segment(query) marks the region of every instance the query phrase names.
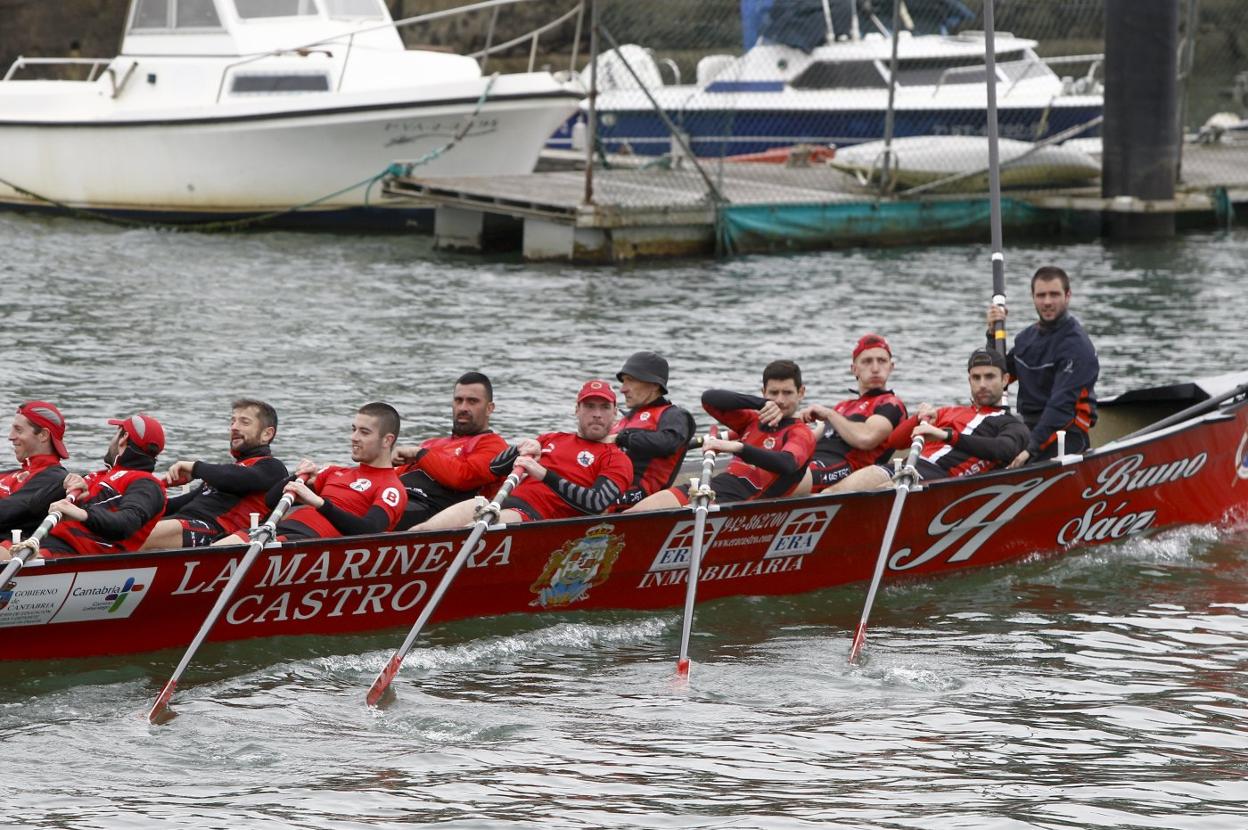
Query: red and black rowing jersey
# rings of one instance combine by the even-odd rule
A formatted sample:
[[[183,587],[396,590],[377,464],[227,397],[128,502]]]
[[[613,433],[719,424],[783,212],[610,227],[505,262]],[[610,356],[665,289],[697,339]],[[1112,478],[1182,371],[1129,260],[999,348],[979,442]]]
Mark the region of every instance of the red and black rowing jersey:
[[[817,492],[857,469],[887,461],[893,451],[884,441],[874,449],[859,449],[852,446],[828,424],[818,436],[811,464],[813,490]],[[866,391],[855,398],[843,400],[832,408],[839,414],[853,422],[865,422],[874,415],[883,416],[895,428],[907,415],[904,403],[890,390],[875,389]]]
[[[513,507],[536,519],[554,519],[601,513],[614,502],[632,480],[633,468],[628,456],[615,444],[592,441],[573,433],[549,433],[536,437],[543,450],[538,462],[548,471],[542,482],[526,477],[503,503],[503,507]],[[495,459],[495,471],[514,462],[514,448]]]
[[[247,450],[233,463],[218,464],[196,461],[192,468],[192,477],[202,480],[204,484],[198,491],[169,500],[167,515],[182,520],[201,521],[217,528],[219,537],[250,527],[250,514],[255,513],[263,519],[267,514],[266,495],[270,488],[289,476],[286,466],[272,455],[269,447],[264,445]]]
[[[14,529],[20,530],[23,536],[30,535],[46,516],[50,505],[64,497],[63,482],[66,472],[59,457],[53,454],[27,456],[19,469],[0,474],[0,532],[6,540]]]
[[[492,459],[507,448],[506,441],[495,432],[487,431],[472,435],[454,435],[428,439],[420,445],[422,452],[418,459],[397,468],[396,472],[406,491],[407,505],[399,526],[408,528],[429,518],[449,506],[487,491],[492,492],[502,481],[489,469]]]
[[[766,403],[764,398],[721,390],[708,390],[703,396],[703,407],[711,416],[737,433],[745,448],[737,454],[724,472],[717,475],[739,479],[740,487],[729,487],[723,481],[715,488],[717,492],[738,493],[744,497],[732,500],[745,500],[783,496],[791,492],[799,483],[812,456],[816,442],[812,430],[806,425],[791,418],[785,418],[773,427],[759,424],[759,410]]]
[[[1029,434],[1025,424],[1007,409],[1001,407],[951,406],[938,409],[932,423],[937,427],[952,430],[952,439],[948,442],[929,438],[920,454],[923,459],[941,468],[951,477],[956,477],[980,473],[1006,465],[1026,447]],[[918,416],[910,416],[891,433],[888,444],[893,449],[902,449],[909,446],[913,429],[918,423]]]
[[[317,474],[312,489],[328,503],[330,514],[335,509],[357,518],[362,518],[375,509],[385,516],[384,525],[375,532],[394,530],[406,505],[407,496],[394,469],[360,465],[352,467],[329,466]],[[345,535],[322,510],[305,504],[299,504],[278,525],[279,535],[298,537],[333,538]]]
[[[85,554],[126,552],[139,550],[163,514],[166,499],[164,483],[149,471],[124,467],[119,463],[110,468],[92,473],[85,477],[87,492],[78,498],[77,505],[88,512],[88,518],[83,521],[63,520],[53,527],[42,547],[52,554],[66,553]]]
[[[650,403],[637,407],[623,416],[612,428],[612,434],[616,435],[616,445],[627,454],[633,466],[633,477],[630,485],[617,502],[617,508],[635,504],[648,495],[671,486],[678,474],[696,426],[689,412],[663,397]]]

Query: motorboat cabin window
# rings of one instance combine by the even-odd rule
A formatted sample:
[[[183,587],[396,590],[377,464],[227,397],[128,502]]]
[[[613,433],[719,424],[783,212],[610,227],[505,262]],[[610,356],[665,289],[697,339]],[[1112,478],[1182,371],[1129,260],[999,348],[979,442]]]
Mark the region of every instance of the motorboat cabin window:
[[[328,14],[332,18],[369,19],[386,19],[378,4],[379,0],[324,0]]]
[[[253,73],[234,75],[231,86],[231,94],[271,94],[313,92],[324,92],[329,90],[329,77],[322,73],[251,74]]]
[[[956,57],[903,59],[898,62],[897,80],[901,86],[940,86],[952,84],[982,84],[986,82],[986,68],[983,56],[969,55]],[[997,63],[1011,63],[1023,60],[1023,55],[1021,51],[999,53],[996,58]]]
[[[213,0],[136,0],[133,7],[130,30],[189,30],[202,31],[206,29],[217,30],[222,28]]]
[[[235,8],[240,19],[277,18],[285,17],[318,16],[318,10],[314,0],[235,0]]]
[[[818,61],[811,64],[791,82],[791,86],[796,89],[882,88],[888,85],[873,61]]]

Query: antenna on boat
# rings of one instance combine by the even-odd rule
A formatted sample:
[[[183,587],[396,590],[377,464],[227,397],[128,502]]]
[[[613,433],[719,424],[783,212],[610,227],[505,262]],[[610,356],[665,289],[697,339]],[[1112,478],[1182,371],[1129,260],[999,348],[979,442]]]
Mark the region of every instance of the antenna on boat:
[[[993,284],[992,303],[1004,309],[1006,305],[1001,206],[998,124],[996,91],[995,45],[993,0],[986,0],[983,11],[985,49],[989,170],[991,255]],[[995,348],[1003,357],[1008,353],[1004,320],[993,323],[993,335]],[[1008,404],[1008,399],[1003,398],[1003,404]]]
[[[822,0],[822,6],[825,22],[825,42],[831,42],[835,40],[835,36],[830,5],[829,0]]]

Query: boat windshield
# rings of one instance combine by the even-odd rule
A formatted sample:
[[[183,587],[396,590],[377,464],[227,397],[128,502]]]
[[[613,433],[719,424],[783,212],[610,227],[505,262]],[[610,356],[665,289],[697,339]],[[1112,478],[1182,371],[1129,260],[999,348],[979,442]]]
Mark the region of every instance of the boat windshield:
[[[130,29],[134,30],[209,29],[220,29],[221,25],[213,0],[136,0],[133,6]]]
[[[898,61],[897,82],[904,86],[924,86],[958,84],[982,84],[986,82],[986,70],[984,56],[957,56],[953,57],[903,59]],[[1000,64],[1013,64],[1023,61],[1022,51],[1000,52],[995,59]]]
[[[385,19],[385,12],[379,0],[234,0],[236,10],[240,19],[299,17],[317,16],[322,6],[331,18],[365,19],[378,20]]]

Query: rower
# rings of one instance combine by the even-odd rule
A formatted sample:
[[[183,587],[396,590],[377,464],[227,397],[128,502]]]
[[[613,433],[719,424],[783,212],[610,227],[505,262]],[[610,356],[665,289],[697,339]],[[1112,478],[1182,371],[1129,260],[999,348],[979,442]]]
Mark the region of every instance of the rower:
[[[43,540],[40,553],[46,557],[68,554],[93,554],[127,552],[139,550],[163,513],[166,501],[165,484],[154,473],[156,461],[165,444],[164,428],[156,418],[140,412],[124,419],[109,419],[108,424],[118,427],[103,457],[107,467],[84,477],[74,474],[64,477],[64,490],[76,500],[64,499],[49,506],[49,511],[63,516]]]
[[[50,505],[64,497],[63,481],[67,473],[61,462],[70,456],[63,442],[66,423],[58,408],[50,403],[42,401],[27,401],[19,406],[13,418],[9,438],[19,468],[0,474],[0,532],[7,541],[15,530],[28,537],[48,513]]]
[[[633,478],[632,464],[624,452],[606,439],[617,418],[617,397],[607,381],[595,379],[584,383],[576,399],[577,433],[555,432],[524,439],[499,454],[490,465],[495,475],[504,475],[516,467],[527,476],[503,502],[499,522],[510,523],[601,514],[614,503]],[[467,526],[474,521],[475,504],[469,501],[451,506],[415,529],[430,530]]]
[[[459,377],[453,386],[451,435],[427,439],[418,446],[395,447],[394,462],[407,495],[407,507],[399,523],[399,528],[411,528],[454,504],[474,497],[484,490],[497,488],[499,480],[490,469],[490,462],[507,447],[506,441],[490,429],[490,417],[495,408],[492,385],[488,377],[480,372],[468,372]]]
[[[631,355],[617,374],[624,400],[629,409],[616,423],[606,441],[614,443],[627,454],[633,466],[633,481],[613,506],[613,510],[622,510],[639,502],[648,495],[671,486],[678,475],[697,425],[687,409],[674,405],[666,396],[669,373],[668,361],[653,351],[640,351]]]
[[[1032,298],[1039,320],[1016,335],[1013,347],[1005,357],[1009,381],[1018,380],[1017,410],[1030,431],[1028,443],[1007,466],[1014,468],[1026,463],[1055,458],[1058,451],[1057,432],[1065,430],[1065,452],[1083,454],[1090,446],[1089,431],[1096,421],[1096,401],[1094,387],[1099,375],[1099,361],[1094,347],[1078,319],[1068,311],[1071,294],[1069,277],[1062,268],[1045,265],[1037,270],[1030,281]],[[994,349],[994,323],[1007,317],[1004,306],[990,305],[986,316],[988,327],[988,349]]]
[[[703,439],[702,450],[727,453],[736,456],[726,470],[711,479],[710,486],[719,502],[726,503],[787,495],[799,484],[814,450],[815,440],[811,430],[794,416],[805,394],[800,368],[794,361],[778,360],[768,364],[763,373],[762,397],[717,389],[707,390],[702,397],[703,407],[714,418],[739,434],[740,440],[727,440],[709,436]],[[689,504],[689,484],[658,491],[630,509],[639,511],[673,508]],[[762,410],[770,402],[775,404],[765,419]]]
[[[892,431],[885,445],[895,450],[908,447],[915,436],[923,436],[925,443],[915,467],[922,482],[981,473],[1007,465],[1026,444],[1028,437],[1027,427],[1002,404],[1005,376],[1005,358],[995,350],[977,349],[971,355],[967,366],[972,405],[936,408],[928,403],[921,403],[915,413]],[[885,465],[873,465],[856,471],[825,492],[832,493],[885,488],[892,484],[892,473]]]
[[[186,484],[195,479],[203,481],[201,488],[168,499],[165,512],[166,518],[158,522],[142,549],[152,549],[204,547],[219,539],[249,527],[251,514],[267,513],[265,498],[269,489],[279,482],[287,480],[289,473],[284,463],[272,456],[270,445],[276,434],[278,420],[275,409],[266,402],[250,399],[232,401],[229,434],[230,453],[235,461],[227,463],[211,463],[200,460],[178,460],[171,465],[166,475],[167,482],[172,485]]]
[[[383,533],[395,528],[405,508],[407,496],[392,465],[393,449],[400,430],[400,416],[390,404],[374,402],[358,408],[353,421],[350,442],[352,459],[358,466],[328,466],[321,468],[309,459],[300,460],[294,477],[278,482],[266,495],[266,507],[272,511],[285,492],[294,493],[295,507],[277,524],[277,539],[281,541]],[[248,534],[243,531],[217,541],[213,545],[236,544],[248,541]]]
[[[885,462],[892,454],[892,449],[882,446],[893,430],[907,415],[906,406],[887,386],[895,364],[890,347],[885,337],[869,332],[858,340],[852,352],[850,369],[857,382],[856,397],[844,400],[832,407],[815,404],[799,410],[796,417],[807,423],[822,421],[825,425],[819,433],[811,463],[794,494],[799,495],[821,492],[858,469]],[[762,419],[768,420],[775,415],[770,401],[761,412]]]

